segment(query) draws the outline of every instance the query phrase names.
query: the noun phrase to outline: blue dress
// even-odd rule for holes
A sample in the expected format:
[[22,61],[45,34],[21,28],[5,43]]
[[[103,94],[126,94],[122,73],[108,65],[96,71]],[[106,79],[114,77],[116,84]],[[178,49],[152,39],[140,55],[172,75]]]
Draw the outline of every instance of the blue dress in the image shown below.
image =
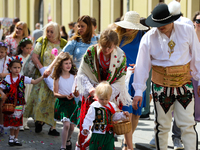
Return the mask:
[[[136,60],[139,48],[140,41],[143,35],[142,31],[141,32],[140,30],[134,39],[131,43],[127,44],[124,46],[122,46],[124,41],[122,38],[122,40],[119,47],[125,52],[127,60],[127,66],[128,68],[129,64],[135,64],[136,62]],[[141,107],[139,107],[139,102],[138,105],[138,109],[136,110],[133,109],[132,105],[128,106],[123,106],[122,110],[125,111],[129,111],[127,112],[132,113],[136,115],[141,115],[142,108],[146,106],[146,91],[144,91],[143,94],[143,99]],[[129,94],[133,97],[135,93],[135,90],[134,90],[132,85],[134,76],[134,74],[132,74],[129,82],[128,90]]]
[[77,68],[79,68],[82,58],[86,51],[88,47],[92,45],[97,44],[97,42],[99,38],[98,36],[93,36],[91,39],[91,40],[90,44],[83,43],[81,38],[78,43],[76,40],[68,41],[67,45],[63,48],[64,53],[65,52],[69,52],[71,56],[72,54],[73,56],[73,60],[76,65]]

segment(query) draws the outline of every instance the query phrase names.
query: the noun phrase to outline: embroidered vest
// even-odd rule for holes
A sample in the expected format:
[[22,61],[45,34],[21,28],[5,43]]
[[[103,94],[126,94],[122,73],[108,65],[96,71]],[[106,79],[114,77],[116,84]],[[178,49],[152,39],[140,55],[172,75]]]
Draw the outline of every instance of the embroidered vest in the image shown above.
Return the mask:
[[[98,130],[102,132],[105,131],[106,126],[107,124],[111,124],[111,117],[112,115],[110,111],[108,110],[107,109],[108,115],[108,123],[106,117],[106,112],[105,108],[101,108],[101,107],[99,108],[95,108],[95,120],[93,122],[92,131],[97,130],[98,132]],[[113,133],[113,129],[111,128],[110,127],[109,133]]]
[[[24,105],[26,104],[24,96],[25,90],[24,80],[24,76],[21,76],[20,80],[19,85],[17,88],[17,105],[16,103],[17,107],[19,105]],[[5,94],[10,92],[10,84],[4,80],[3,79],[2,84],[3,84],[7,87],[4,89],[4,92]],[[7,100],[6,99],[5,103],[14,103],[14,98],[13,96],[9,96]]]

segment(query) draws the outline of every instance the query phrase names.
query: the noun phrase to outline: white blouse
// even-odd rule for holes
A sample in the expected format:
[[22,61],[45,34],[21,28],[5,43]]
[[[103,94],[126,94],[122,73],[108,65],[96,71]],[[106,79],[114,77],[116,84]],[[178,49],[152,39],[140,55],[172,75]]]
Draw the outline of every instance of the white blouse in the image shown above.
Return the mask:
[[21,69],[20,74],[24,75],[23,70],[24,66],[30,55],[29,53],[26,58],[25,56],[24,58],[21,54],[17,56],[20,58],[22,58],[22,62],[23,62],[22,64],[22,68]]
[[[169,38],[164,34],[160,32],[157,28],[153,28],[144,35],[140,43],[139,50],[136,62],[135,70],[134,75],[134,80],[133,84],[132,84],[135,90],[135,96],[142,96],[142,92],[146,89],[146,80],[148,79],[149,73],[150,70],[152,65],[165,67],[169,66],[173,66],[184,65],[190,62],[191,75],[192,75],[194,79],[199,81],[200,79],[200,44],[198,40],[197,36],[194,30],[190,25],[184,24],[178,22],[174,22],[174,27],[171,34],[170,38]],[[169,56],[169,52],[167,52],[171,49],[169,48],[168,44],[172,39],[175,43],[174,52],[172,53],[170,59]],[[199,84],[200,86],[200,81]]]
[[[26,76],[24,78],[24,84],[31,84],[31,81],[33,79]],[[11,84],[10,77],[10,75],[7,75],[4,80],[10,84]],[[6,85],[2,84],[1,83],[0,88],[5,89],[6,87]],[[14,80],[12,81],[17,82],[15,81],[19,78],[17,77],[16,77],[12,79]],[[19,77],[21,78],[21,74]]]

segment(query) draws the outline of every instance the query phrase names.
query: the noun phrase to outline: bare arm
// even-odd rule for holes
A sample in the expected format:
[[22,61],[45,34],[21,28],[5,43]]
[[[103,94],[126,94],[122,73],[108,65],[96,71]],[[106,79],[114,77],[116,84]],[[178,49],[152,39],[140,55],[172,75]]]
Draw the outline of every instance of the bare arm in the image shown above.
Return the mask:
[[32,57],[33,58],[31,58],[35,66],[39,69],[41,69],[43,67],[39,59],[39,55],[34,53],[33,51]]
[[37,84],[43,80],[45,78],[42,76],[36,79],[37,80],[32,79],[31,82],[31,84]]

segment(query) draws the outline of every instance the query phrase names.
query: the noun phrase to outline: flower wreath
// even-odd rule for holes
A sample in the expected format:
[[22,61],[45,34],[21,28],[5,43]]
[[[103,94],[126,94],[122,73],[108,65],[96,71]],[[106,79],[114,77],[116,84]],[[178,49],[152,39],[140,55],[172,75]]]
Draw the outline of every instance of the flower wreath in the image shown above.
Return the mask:
[[7,64],[8,67],[11,62],[12,61],[17,59],[20,60],[21,64],[23,64],[22,58],[20,58],[17,56],[11,56],[13,57],[9,58],[9,60]]
[[4,47],[7,48],[8,47],[7,43],[3,42],[0,42],[0,47]]
[[31,41],[29,42],[33,43],[32,40],[26,37],[27,38],[23,38],[19,43],[18,46],[22,45],[20,44],[26,41]]

